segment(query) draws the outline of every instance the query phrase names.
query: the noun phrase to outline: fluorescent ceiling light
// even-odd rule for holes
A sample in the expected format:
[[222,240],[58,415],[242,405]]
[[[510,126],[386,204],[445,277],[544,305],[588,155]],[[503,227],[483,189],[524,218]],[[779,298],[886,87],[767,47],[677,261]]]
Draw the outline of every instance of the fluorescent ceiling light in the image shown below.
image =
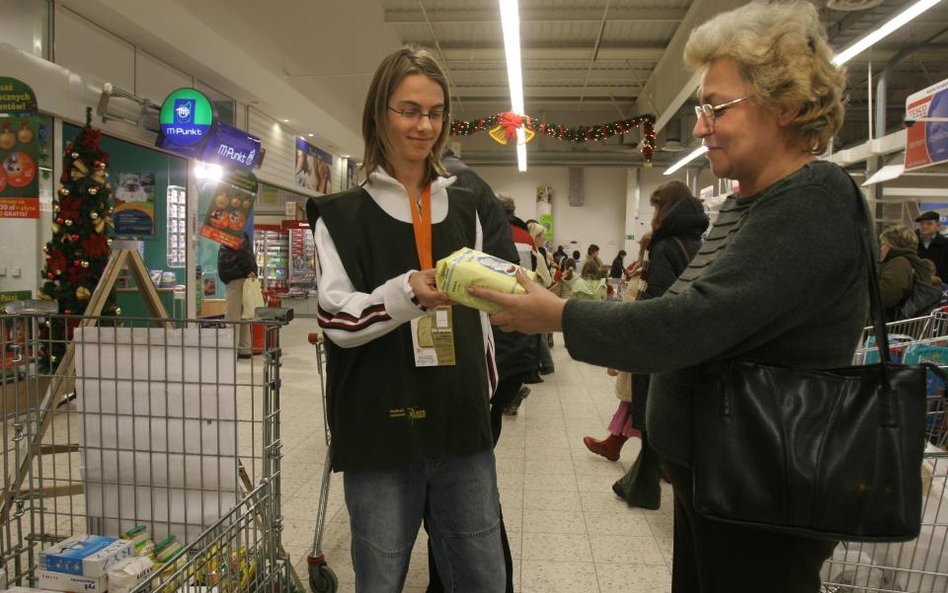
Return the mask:
[[942,0],[920,0],[893,18],[834,57],[833,63],[838,66],[844,64],[862,52],[940,2]]
[[671,175],[690,162],[708,151],[706,146],[703,145],[684,157],[664,171],[662,175]]
[[[518,115],[524,115],[525,110],[524,105],[521,63],[520,40],[519,30],[520,26],[518,0],[499,0],[508,78],[508,82],[511,104],[511,111]],[[526,171],[526,154],[525,135],[522,127],[517,129],[517,147],[518,171]]]
[[[874,31],[858,41],[842,52],[836,55],[832,61],[834,65],[841,66],[879,41],[900,28],[927,10],[938,4],[942,0],[920,0],[879,27]],[[708,150],[702,146],[667,169],[662,175],[670,175]]]

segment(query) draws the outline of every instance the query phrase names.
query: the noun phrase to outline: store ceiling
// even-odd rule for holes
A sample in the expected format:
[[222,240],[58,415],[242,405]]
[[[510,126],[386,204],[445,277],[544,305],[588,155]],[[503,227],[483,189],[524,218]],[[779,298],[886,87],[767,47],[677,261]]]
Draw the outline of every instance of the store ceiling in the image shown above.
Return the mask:
[[[509,109],[502,36],[497,0],[282,0],[278,4],[251,0],[151,0],[135,0],[140,8],[169,3],[235,43],[261,67],[278,74],[287,84],[358,135],[365,92],[379,59],[408,41],[431,48],[442,59],[452,85],[454,118],[472,120]],[[546,121],[571,126],[605,124],[647,112],[658,116],[660,129],[656,165],[674,162],[693,142],[695,79],[683,67],[681,52],[690,30],[716,14],[746,3],[740,0],[520,0],[524,90],[527,112]],[[849,99],[846,124],[835,146],[843,149],[868,139],[870,75],[873,81],[889,65],[886,123],[888,133],[902,126],[905,96],[948,77],[948,2],[943,2],[849,64]],[[575,144],[540,136],[528,146],[530,164],[628,165],[642,163],[637,130],[601,143]],[[834,48],[841,50],[911,3],[904,0],[830,0],[829,5],[852,8],[846,11],[827,8],[827,0],[816,0]],[[514,149],[496,144],[484,132],[461,140],[462,155],[472,164],[514,164]],[[239,100],[265,105],[277,118],[284,101],[268,88],[233,91]],[[299,121],[289,112],[290,125],[297,133],[315,132],[319,136],[318,122]],[[158,46],[157,38],[142,34],[140,43],[160,57],[167,50]],[[81,11],[85,4],[105,8],[104,0],[62,0]],[[213,83],[214,72],[205,75]]]

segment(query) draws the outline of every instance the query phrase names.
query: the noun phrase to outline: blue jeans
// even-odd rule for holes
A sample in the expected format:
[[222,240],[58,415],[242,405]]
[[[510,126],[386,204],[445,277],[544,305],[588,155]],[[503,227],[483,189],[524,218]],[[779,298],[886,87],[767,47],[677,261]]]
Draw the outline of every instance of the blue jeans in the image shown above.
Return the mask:
[[423,518],[427,521],[432,550],[446,592],[504,593],[505,589],[505,571],[499,524],[499,500],[493,451],[487,450],[464,456],[435,458],[390,469],[344,471],[345,500],[349,511],[352,542],[351,550],[357,593],[399,593],[405,581],[412,549]]

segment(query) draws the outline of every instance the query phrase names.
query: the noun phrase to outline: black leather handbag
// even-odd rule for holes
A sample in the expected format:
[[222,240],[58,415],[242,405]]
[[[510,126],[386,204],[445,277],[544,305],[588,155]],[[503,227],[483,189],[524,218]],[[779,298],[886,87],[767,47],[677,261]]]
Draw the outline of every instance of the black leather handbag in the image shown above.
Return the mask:
[[709,363],[702,368],[698,384],[701,392],[695,398],[694,504],[697,512],[709,518],[779,532],[823,539],[873,542],[904,541],[918,536],[921,522],[921,467],[925,438],[927,369],[945,376],[933,365],[909,366],[887,362],[890,357],[865,203],[857,189],[863,209],[862,235],[870,278],[870,304],[881,363],[830,370],[795,369],[738,360]]

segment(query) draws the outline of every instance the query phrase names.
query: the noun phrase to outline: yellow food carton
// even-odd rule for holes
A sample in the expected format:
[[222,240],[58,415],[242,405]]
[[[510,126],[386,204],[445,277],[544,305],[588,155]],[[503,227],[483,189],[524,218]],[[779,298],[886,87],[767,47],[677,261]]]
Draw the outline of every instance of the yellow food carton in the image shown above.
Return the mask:
[[436,282],[438,290],[445,292],[455,302],[492,314],[500,311],[501,307],[489,301],[472,296],[466,290],[471,286],[480,286],[510,294],[525,293],[524,289],[517,280],[516,271],[521,270],[532,280],[536,281],[536,274],[510,262],[470,248],[463,248],[436,262]]

